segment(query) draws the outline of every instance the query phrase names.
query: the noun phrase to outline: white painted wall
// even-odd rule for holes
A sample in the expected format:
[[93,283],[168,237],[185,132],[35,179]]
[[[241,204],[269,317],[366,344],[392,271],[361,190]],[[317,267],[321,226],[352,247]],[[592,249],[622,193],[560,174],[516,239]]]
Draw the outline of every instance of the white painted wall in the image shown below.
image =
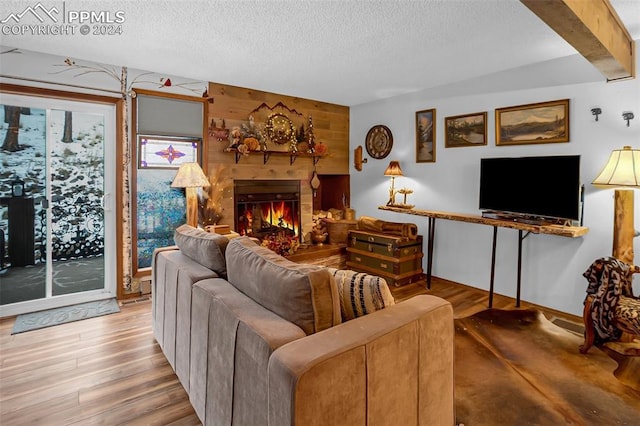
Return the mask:
[[[391,159],[399,160],[405,176],[396,179],[396,186],[415,189],[407,201],[421,209],[480,214],[478,203],[480,157],[581,154],[581,178],[585,186],[584,226],[591,228],[586,236],[574,239],[547,235],[530,235],[523,242],[522,300],[581,316],[587,282],[582,274],[594,259],[611,254],[613,222],[613,190],[596,189],[591,184],[612,151],[627,145],[640,149],[640,83],[637,79],[607,84],[601,75],[580,57],[576,56],[525,69],[513,70],[446,88],[439,88],[352,107],[350,129],[351,149],[363,144],[367,131],[375,124],[386,124],[395,136],[391,155],[382,160],[369,159],[360,173],[351,166],[351,205],[359,216],[366,215],[392,221],[414,222],[425,237],[426,254],[427,218],[377,210],[387,202],[389,181],[383,174]],[[487,290],[489,286],[492,235],[493,227],[442,220],[437,220],[433,275]],[[497,108],[570,98],[570,143],[512,146],[495,146],[494,110]],[[480,147],[444,148],[444,117],[482,111],[488,111],[488,145]],[[515,297],[517,269],[517,231],[499,228],[495,283],[496,293]],[[436,163],[415,163],[415,111],[436,108]],[[622,111],[633,111],[636,117],[627,128]],[[597,123],[589,110],[597,105],[604,110]],[[636,260],[640,263],[640,241],[635,241]],[[640,207],[636,207],[635,223],[640,229]],[[636,294],[640,292],[636,283]],[[426,256],[423,265],[426,270]]]
[[[386,124],[394,134],[394,145],[391,154],[384,160],[369,160],[360,173],[351,166],[351,204],[358,216],[369,215],[392,221],[410,221],[418,224],[420,232],[426,237],[428,219],[377,210],[387,201],[389,179],[382,175],[391,158],[399,160],[405,176],[396,180],[397,186],[415,189],[408,199],[416,208],[478,214],[478,184],[480,157],[569,154],[580,154],[582,158],[582,179],[586,187],[584,223],[591,230],[584,238],[573,239],[544,235],[530,235],[523,243],[524,253],[522,299],[576,315],[581,313],[586,284],[582,274],[595,258],[611,254],[613,219],[613,191],[593,188],[590,184],[606,161],[611,150],[627,145],[640,149],[640,83],[637,79],[624,82],[605,83],[603,77],[581,57],[576,55],[525,68],[507,71],[467,82],[351,107],[350,138],[351,150],[363,144],[367,131],[375,124]],[[483,289],[489,287],[492,227],[437,220],[434,275]],[[494,109],[503,107],[570,98],[571,143],[496,147],[494,141]],[[19,54],[7,54],[0,63],[0,74],[32,78],[119,90],[119,82],[103,73],[78,76],[73,72],[58,73],[64,58],[25,51]],[[444,149],[443,126],[444,117],[482,111],[488,111],[488,146]],[[517,249],[517,231],[500,229],[498,233],[498,245],[495,289],[497,293],[515,296]],[[436,163],[415,163],[415,111],[436,107]],[[636,117],[628,128],[622,118],[622,111],[633,111]],[[604,112],[596,123],[589,110],[596,105]],[[0,78],[2,82],[49,87],[40,83],[16,81]],[[129,81],[134,81],[141,71],[129,69]],[[640,242],[636,241],[637,263],[640,263]],[[636,209],[637,229],[640,225],[639,205]],[[636,294],[640,292],[636,283]]]

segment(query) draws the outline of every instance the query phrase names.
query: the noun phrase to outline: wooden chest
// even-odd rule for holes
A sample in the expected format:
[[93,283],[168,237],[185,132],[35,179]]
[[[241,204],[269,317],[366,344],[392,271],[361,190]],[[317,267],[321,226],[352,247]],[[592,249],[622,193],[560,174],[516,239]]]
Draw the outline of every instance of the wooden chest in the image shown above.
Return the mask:
[[355,270],[381,276],[386,280],[389,285],[398,286],[424,280],[422,265],[423,254],[422,249],[423,238],[419,235],[416,240],[403,239],[396,236],[386,235],[363,231],[351,230],[349,234],[347,251],[348,253],[347,266]]

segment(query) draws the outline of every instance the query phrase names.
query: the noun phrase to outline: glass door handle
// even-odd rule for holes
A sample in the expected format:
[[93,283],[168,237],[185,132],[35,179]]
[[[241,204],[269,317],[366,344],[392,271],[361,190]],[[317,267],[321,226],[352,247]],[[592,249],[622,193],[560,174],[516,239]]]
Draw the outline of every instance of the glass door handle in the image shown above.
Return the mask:
[[111,209],[110,208],[106,208],[107,202],[107,197],[110,197],[111,194],[109,193],[105,193],[100,199],[100,207],[105,211],[111,211]]

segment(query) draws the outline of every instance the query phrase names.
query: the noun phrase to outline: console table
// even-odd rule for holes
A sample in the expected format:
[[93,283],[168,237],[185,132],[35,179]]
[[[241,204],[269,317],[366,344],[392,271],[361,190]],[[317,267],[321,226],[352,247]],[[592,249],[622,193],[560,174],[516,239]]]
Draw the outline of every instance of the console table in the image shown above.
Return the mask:
[[488,218],[476,215],[416,209],[410,209],[388,206],[380,206],[378,209],[428,218],[427,265],[427,288],[431,289],[431,281],[433,257],[433,248],[435,236],[435,219],[441,219],[493,226],[492,254],[489,299],[488,308],[492,307],[493,300],[497,233],[498,228],[509,228],[518,230],[517,290],[516,307],[520,307],[521,272],[522,260],[522,241],[530,234],[547,234],[572,238],[580,237],[588,233],[588,227],[582,227],[555,225],[537,225],[509,220]]

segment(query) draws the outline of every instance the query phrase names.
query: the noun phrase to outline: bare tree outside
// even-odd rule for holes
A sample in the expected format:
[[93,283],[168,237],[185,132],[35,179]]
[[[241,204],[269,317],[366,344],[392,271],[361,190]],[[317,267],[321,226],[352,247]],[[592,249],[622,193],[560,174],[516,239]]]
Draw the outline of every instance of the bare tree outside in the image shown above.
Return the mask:
[[18,138],[20,122],[21,107],[9,106],[5,106],[5,119],[8,124],[8,128],[5,137],[2,147],[3,150],[11,152],[17,152],[20,148],[18,142]]
[[72,112],[70,111],[65,111],[64,131],[63,134],[61,141],[65,143],[70,143],[73,141],[72,134]]

